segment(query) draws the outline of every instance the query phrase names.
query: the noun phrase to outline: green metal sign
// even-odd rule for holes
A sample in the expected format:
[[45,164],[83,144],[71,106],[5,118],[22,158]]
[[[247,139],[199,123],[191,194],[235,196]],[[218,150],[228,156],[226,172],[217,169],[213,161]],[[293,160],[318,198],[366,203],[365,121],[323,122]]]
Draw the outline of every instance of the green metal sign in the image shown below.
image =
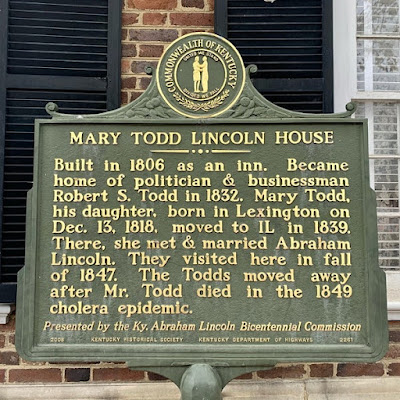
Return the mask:
[[19,272],[16,345],[23,358],[38,361],[126,361],[130,367],[158,371],[179,383],[186,370],[182,392],[186,394],[191,372],[200,377],[215,376],[216,387],[224,386],[234,375],[288,361],[373,361],[382,358],[388,348],[385,275],[378,267],[375,198],[368,179],[367,121],[349,118],[355,109],[351,103],[344,114],[314,115],[292,112],[271,104],[256,91],[249,80],[250,66],[245,74],[240,56],[230,43],[213,34],[191,34],[172,43],[161,60],[156,75],[146,93],[126,107],[98,115],[75,116],[58,113],[55,103],[46,106],[53,119],[36,121],[34,184],[28,199],[26,266]]

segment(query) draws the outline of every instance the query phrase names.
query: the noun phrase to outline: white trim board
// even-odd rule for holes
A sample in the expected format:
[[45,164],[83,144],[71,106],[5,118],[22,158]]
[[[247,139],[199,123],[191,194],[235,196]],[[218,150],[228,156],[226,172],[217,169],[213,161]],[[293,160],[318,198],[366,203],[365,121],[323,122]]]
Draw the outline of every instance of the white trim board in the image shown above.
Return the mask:
[[345,109],[345,105],[353,99],[357,90],[357,46],[356,37],[357,31],[356,0],[333,0],[333,48],[334,70],[334,112],[343,112]]
[[386,271],[387,292],[388,304],[388,320],[400,320],[400,271]]
[[11,313],[15,308],[16,307],[12,304],[10,304],[0,303],[0,325],[8,323],[9,317]]

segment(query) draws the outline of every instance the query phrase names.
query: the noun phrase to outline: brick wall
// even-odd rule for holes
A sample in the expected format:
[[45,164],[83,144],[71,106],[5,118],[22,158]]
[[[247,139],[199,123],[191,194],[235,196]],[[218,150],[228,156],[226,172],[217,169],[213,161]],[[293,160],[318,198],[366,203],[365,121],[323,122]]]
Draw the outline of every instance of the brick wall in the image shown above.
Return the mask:
[[170,42],[187,33],[199,31],[213,31],[213,20],[214,0],[125,0],[122,21],[123,26],[122,37],[122,104],[125,104],[137,98],[147,87],[151,79],[144,71],[146,66],[150,65],[156,67],[158,60],[164,49]]
[[[137,98],[148,86],[151,78],[143,72],[147,65],[155,66],[165,47],[172,41],[184,34],[197,31],[213,31],[213,18],[214,0],[125,0],[123,13],[122,52],[122,103],[124,104]],[[15,351],[14,340],[15,314],[7,325],[0,325],[0,383],[45,383],[68,382],[113,382],[154,381],[164,380],[164,378],[156,374],[139,371],[131,371],[122,363],[89,363],[85,364],[33,363],[22,360]],[[241,379],[265,380],[270,379],[289,379],[355,377],[363,376],[374,377],[400,376],[400,322],[390,323],[390,349],[383,361],[373,364],[280,364],[276,368],[242,376]]]

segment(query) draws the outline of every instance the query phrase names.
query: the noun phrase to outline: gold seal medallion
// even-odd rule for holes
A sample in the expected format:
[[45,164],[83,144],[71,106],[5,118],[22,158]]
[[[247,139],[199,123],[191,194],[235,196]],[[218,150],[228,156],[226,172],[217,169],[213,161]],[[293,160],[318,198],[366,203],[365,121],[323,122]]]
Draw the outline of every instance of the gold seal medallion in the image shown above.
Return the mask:
[[184,36],[171,43],[164,53],[158,65],[156,76],[158,88],[163,98],[172,109],[181,114],[193,118],[206,118],[216,116],[230,108],[238,99],[243,89],[245,78],[245,72],[243,62],[240,55],[231,43],[217,35],[209,33],[193,33]]

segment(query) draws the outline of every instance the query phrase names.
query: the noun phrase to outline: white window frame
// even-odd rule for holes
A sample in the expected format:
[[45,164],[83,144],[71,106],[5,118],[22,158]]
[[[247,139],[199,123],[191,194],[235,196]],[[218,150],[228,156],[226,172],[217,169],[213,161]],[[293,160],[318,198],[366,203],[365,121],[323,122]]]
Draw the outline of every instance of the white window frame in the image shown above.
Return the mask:
[[[334,108],[335,112],[344,112],[346,103],[353,100],[368,101],[381,101],[398,101],[400,106],[400,93],[394,92],[375,92],[366,87],[366,91],[357,91],[357,37],[368,38],[377,37],[387,39],[393,38],[393,35],[357,35],[357,4],[356,0],[333,0],[333,41],[334,63]],[[398,271],[386,271],[388,311],[388,320],[400,320],[400,270]],[[369,121],[369,131],[372,132],[372,117]],[[390,215],[394,217],[399,215],[396,214]]]

